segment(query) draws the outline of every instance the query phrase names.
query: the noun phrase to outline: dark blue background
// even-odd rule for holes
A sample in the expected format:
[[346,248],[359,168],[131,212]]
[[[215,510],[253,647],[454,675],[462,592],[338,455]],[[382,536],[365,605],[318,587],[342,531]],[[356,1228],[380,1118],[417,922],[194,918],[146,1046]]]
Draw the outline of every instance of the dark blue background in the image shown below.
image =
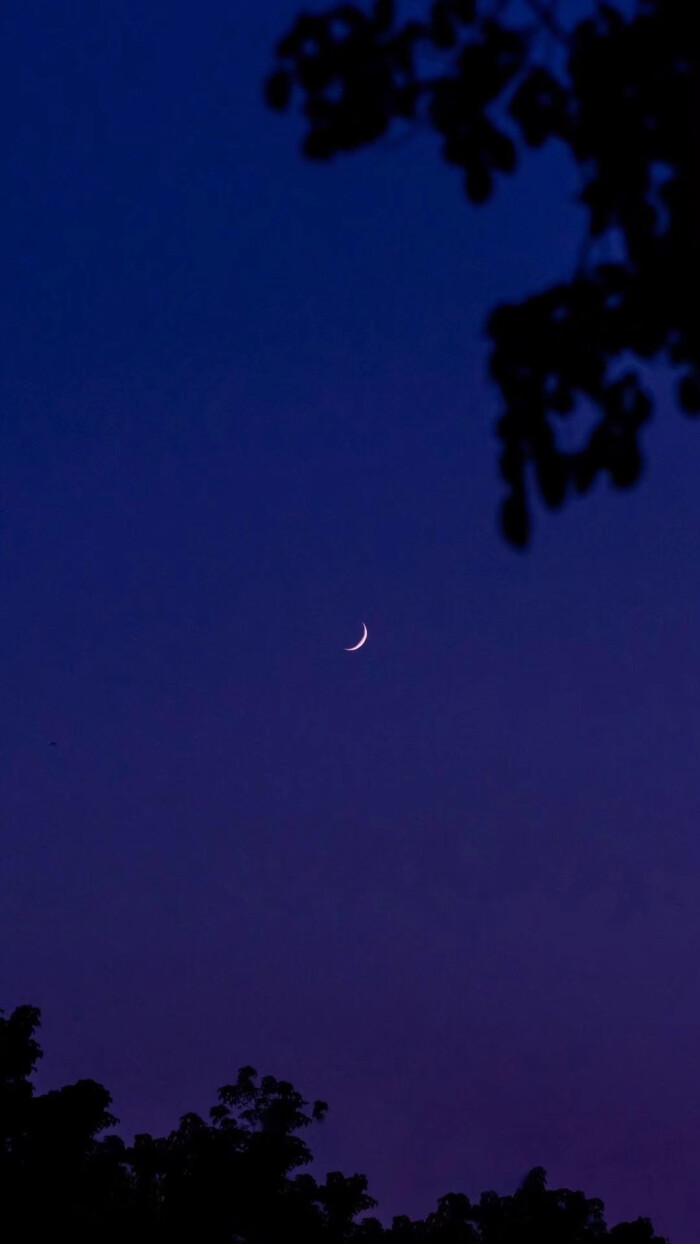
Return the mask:
[[[298,0],[235,7],[221,0],[169,3],[8,0],[0,16],[2,201],[0,515],[1,768],[0,979],[5,1008],[27,1001],[43,1007],[41,1087],[92,1075],[112,1090],[122,1132],[169,1129],[185,1109],[204,1111],[245,1062],[331,1102],[314,1168],[366,1172],[381,1214],[425,1214],[446,1191],[510,1190],[533,1164],[545,1165],[550,1181],[604,1197],[609,1221],[646,1214],[678,1244],[690,1244],[698,1218],[699,850],[698,430],[673,411],[666,379],[655,379],[661,410],[645,439],[651,462],[640,488],[625,497],[601,486],[591,499],[537,522],[533,551],[519,557],[497,535],[496,393],[487,383],[483,323],[490,306],[566,275],[581,234],[574,173],[555,150],[533,158],[484,211],[471,210],[428,136],[317,168],[299,159],[300,125],[265,112],[260,86]],[[366,621],[367,647],[346,655]]]

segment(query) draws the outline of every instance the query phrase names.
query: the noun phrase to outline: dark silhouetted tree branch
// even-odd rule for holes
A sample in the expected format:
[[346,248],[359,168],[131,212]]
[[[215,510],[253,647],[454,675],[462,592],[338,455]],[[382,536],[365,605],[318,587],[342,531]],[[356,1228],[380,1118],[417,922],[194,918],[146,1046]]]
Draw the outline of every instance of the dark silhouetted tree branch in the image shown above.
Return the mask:
[[[266,83],[269,106],[282,112],[299,96],[306,125],[302,151],[310,159],[325,160],[376,142],[396,126],[422,118],[438,134],[443,159],[462,171],[465,194],[474,205],[487,203],[501,178],[515,173],[522,150],[554,140],[564,144],[580,171],[580,201],[586,211],[587,235],[571,277],[520,302],[496,308],[486,324],[491,344],[490,372],[504,403],[496,429],[501,442],[500,467],[506,490],[501,516],[502,531],[513,547],[525,547],[530,539],[532,487],[549,509],[559,509],[569,497],[588,492],[603,473],[620,489],[635,485],[643,468],[639,440],[654,408],[640,371],[643,362],[662,358],[676,371],[678,405],[688,416],[700,415],[700,341],[696,302],[700,239],[700,74],[688,0],[638,0],[631,18],[610,4],[594,3],[591,14],[565,31],[556,4],[542,0],[526,0],[534,21],[527,25],[512,19],[513,4],[481,0],[433,0],[420,21],[398,22],[394,0],[376,0],[370,9],[343,3],[319,15],[302,14],[277,47],[278,64]],[[597,412],[597,422],[580,450],[564,451],[558,429],[587,407]],[[559,53],[554,67],[542,53],[543,34],[555,37]],[[604,244],[617,239],[621,258],[610,262]],[[443,57],[444,71],[434,74],[435,54]],[[432,71],[424,72],[428,52]]]

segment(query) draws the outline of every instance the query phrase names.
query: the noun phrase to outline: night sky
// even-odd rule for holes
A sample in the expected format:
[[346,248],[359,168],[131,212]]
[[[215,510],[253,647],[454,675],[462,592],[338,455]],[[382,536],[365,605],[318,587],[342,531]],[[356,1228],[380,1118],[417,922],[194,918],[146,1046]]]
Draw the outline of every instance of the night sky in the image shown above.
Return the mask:
[[602,485],[559,515],[537,515],[532,549],[516,554],[498,535],[497,393],[488,380],[483,324],[491,306],[567,277],[582,231],[574,172],[555,149],[533,157],[484,210],[470,208],[430,134],[317,167],[300,158],[301,123],[265,111],[261,85],[299,0],[169,2],[7,0],[0,15],[2,205],[0,503],[0,1007],[31,1003],[43,1008],[41,1090],[89,1075],[110,1089],[122,1134],[168,1131],[187,1109],[204,1113],[246,1062],[330,1103],[328,1120],[306,1136],[318,1155],[313,1171],[365,1172],[381,1218],[427,1214],[446,1191],[510,1193],[532,1165],[544,1165],[550,1182],[604,1198],[608,1223],[645,1214],[676,1244],[697,1240],[700,995],[700,765],[699,429],[674,410],[666,377],[653,377],[661,408],[643,440],[650,466],[628,495]]

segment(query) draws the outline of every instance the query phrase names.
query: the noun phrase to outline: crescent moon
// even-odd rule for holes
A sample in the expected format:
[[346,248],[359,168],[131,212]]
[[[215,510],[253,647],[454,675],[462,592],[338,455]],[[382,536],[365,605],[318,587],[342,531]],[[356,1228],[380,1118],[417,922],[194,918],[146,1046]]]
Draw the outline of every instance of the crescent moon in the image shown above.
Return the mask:
[[363,622],[363,635],[361,639],[357,644],[352,647],[346,648],[345,651],[352,652],[356,651],[362,647],[366,641],[368,636],[368,630],[365,624]]

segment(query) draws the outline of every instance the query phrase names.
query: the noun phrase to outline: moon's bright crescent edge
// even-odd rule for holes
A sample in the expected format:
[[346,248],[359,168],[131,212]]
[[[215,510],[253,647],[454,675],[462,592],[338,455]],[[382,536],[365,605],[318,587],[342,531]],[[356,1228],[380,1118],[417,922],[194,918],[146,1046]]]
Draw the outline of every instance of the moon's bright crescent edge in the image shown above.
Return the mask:
[[367,639],[368,635],[368,630],[366,626],[363,621],[363,627],[364,633],[359,643],[351,647],[345,649],[345,651],[350,652],[356,651],[363,646]]

